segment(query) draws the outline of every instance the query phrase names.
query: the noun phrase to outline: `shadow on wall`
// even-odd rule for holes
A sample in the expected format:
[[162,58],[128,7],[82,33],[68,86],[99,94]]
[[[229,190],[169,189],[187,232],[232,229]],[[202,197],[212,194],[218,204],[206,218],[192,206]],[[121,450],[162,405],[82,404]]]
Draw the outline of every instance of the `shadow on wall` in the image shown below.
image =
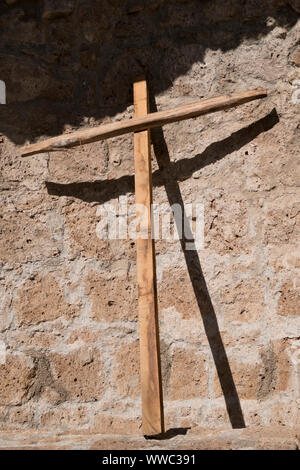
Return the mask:
[[[17,0],[11,5],[1,1],[0,8],[0,79],[5,81],[7,89],[7,106],[0,106],[0,132],[6,135],[17,144],[23,144],[25,140],[33,140],[39,136],[61,134],[66,124],[76,127],[82,124],[84,117],[99,119],[125,110],[132,102],[132,83],[139,74],[147,75],[155,96],[172,86],[176,78],[186,73],[194,64],[204,62],[207,50],[228,51],[237,47],[245,40],[253,40],[267,34],[277,25],[290,28],[297,22],[298,14],[291,6],[292,0],[171,0],[80,0],[53,2],[46,0]],[[178,85],[177,95],[190,94],[200,98],[205,91],[202,86],[210,80],[209,91],[211,95],[234,90],[229,80],[219,84],[218,71],[198,68],[197,83],[192,86]]]
[[[233,428],[241,428],[246,427],[238,395],[220,332],[216,315],[202,269],[197,251],[185,250],[186,241],[193,242],[193,236],[185,213],[184,204],[178,181],[188,178],[196,170],[216,162],[232,152],[241,148],[259,135],[275,126],[280,121],[275,108],[271,113],[250,125],[240,130],[223,140],[212,144],[202,153],[190,159],[177,162],[171,162],[166,142],[161,128],[151,130],[151,139],[159,168],[153,175],[153,184],[157,186],[164,185],[170,206],[174,204],[180,204],[184,216],[181,221],[182,227],[178,226],[179,233],[184,233],[183,223],[188,230],[187,238],[180,240],[188,272],[213,358],[222,390],[229,418]],[[68,184],[61,184],[46,182],[47,189],[49,194],[59,196],[72,196],[87,202],[97,202],[102,203],[112,198],[128,192],[134,192],[134,175],[128,175],[115,180],[106,180],[99,182],[88,182]],[[165,435],[158,437],[164,439],[174,437],[173,429],[168,431]],[[153,112],[157,110],[155,101],[152,94],[151,111]],[[182,427],[182,433],[187,432]]]
[[[191,177],[194,172],[214,163],[246,145],[262,133],[268,131],[279,122],[279,118],[275,108],[272,111],[262,118],[232,134],[223,140],[212,143],[200,154],[196,155],[192,158],[184,159],[174,162],[161,163],[158,170],[154,171],[152,175],[152,182],[154,187],[165,186],[165,175],[169,173],[172,174],[172,178],[177,181],[182,181]],[[48,181],[45,182],[49,195],[74,197],[89,203],[94,202],[102,204],[114,198],[130,193],[134,193],[134,175],[126,175],[116,179],[107,179],[90,182],[88,181],[84,182],[64,184]]]
[[[8,105],[0,107],[0,131],[20,145],[27,139],[33,140],[43,134],[54,135],[61,133],[65,124],[78,126],[86,115],[98,119],[123,111],[132,101],[132,83],[137,75],[146,74],[151,84],[152,97],[169,88],[177,77],[186,73],[194,63],[204,61],[206,49],[227,51],[236,48],[245,39],[253,39],[266,34],[276,25],[292,27],[299,17],[285,0],[227,0],[172,0],[125,1],[121,0],[101,1],[53,2],[24,0],[9,6],[1,2],[0,13],[0,78],[6,82]],[[194,171],[211,164],[243,146],[261,133],[273,127],[279,120],[274,109],[270,114],[223,140],[212,144],[201,154],[187,160],[171,163],[162,129],[152,130],[152,140],[159,168],[153,175],[153,185],[165,185],[170,205],[178,203],[185,209],[177,180],[187,179]],[[181,241],[187,267],[221,385],[232,427],[239,428],[246,426],[216,317],[197,252],[185,250],[185,239]],[[74,196],[88,202],[94,201],[101,202],[134,190],[133,174],[115,180],[64,185],[47,182],[49,194]],[[181,94],[194,94],[194,90],[182,90]],[[233,84],[223,83],[222,87],[225,91]],[[152,112],[157,108],[152,99]],[[55,3],[60,5],[59,9],[50,6]],[[203,82],[207,72],[203,68]],[[269,16],[275,20],[268,23]]]
[[[171,162],[167,145],[164,136],[162,128],[152,129],[151,135],[154,151],[159,167],[161,171],[169,203],[171,207],[175,204],[179,204],[183,215],[178,221],[174,213],[174,217],[178,232],[184,234],[180,240],[181,248],[184,254],[187,269],[202,320],[204,328],[213,358],[224,398],[229,419],[233,429],[246,428],[242,410],[239,398],[218,324],[217,318],[203,273],[198,252],[195,250],[186,250],[186,243],[194,243],[194,239],[188,218],[185,212],[185,208],[178,181],[170,166]],[[153,99],[151,105],[153,112],[157,110],[156,104]]]

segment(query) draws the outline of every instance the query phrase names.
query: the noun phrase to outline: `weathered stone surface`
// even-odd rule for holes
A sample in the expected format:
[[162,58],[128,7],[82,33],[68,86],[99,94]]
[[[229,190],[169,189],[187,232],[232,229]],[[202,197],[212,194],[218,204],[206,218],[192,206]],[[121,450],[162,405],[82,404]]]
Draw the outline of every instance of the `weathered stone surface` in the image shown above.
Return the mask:
[[219,311],[229,323],[231,321],[245,322],[249,323],[257,321],[263,318],[265,311],[265,298],[264,285],[260,280],[254,279],[248,279],[240,282],[238,285],[234,286],[232,284],[221,290],[219,300],[220,304]]
[[299,235],[299,202],[292,196],[290,197],[280,198],[280,200],[270,204],[267,210],[267,218],[265,221],[264,240],[266,244],[280,244],[289,242],[291,244],[297,240]]
[[109,278],[101,276],[94,271],[91,271],[85,281],[85,292],[91,303],[91,308],[93,319],[96,321],[107,321],[111,322],[116,321],[133,321],[137,319],[137,290],[135,284],[135,279],[130,279],[126,276]]
[[163,282],[159,284],[158,288],[159,308],[160,310],[165,308],[174,307],[179,314],[181,315],[183,319],[188,319],[198,317],[199,319],[199,310],[193,289],[187,273],[178,271],[169,273],[165,271],[163,275]]
[[104,392],[105,382],[103,368],[103,364],[97,352],[87,348],[77,351],[65,354],[52,354],[50,357],[51,369],[54,381],[65,390],[67,399],[71,401],[84,402],[93,402],[100,399]]
[[299,411],[297,403],[286,403],[282,400],[277,403],[271,405],[270,413],[271,417],[270,424],[274,426],[285,426],[285,423],[289,423],[290,428],[297,426]]
[[[276,391],[287,391],[289,390],[293,393],[298,393],[297,386],[298,384],[299,358],[297,355],[297,348],[299,348],[300,343],[299,338],[292,339],[286,338],[274,342],[273,346],[277,361],[277,370]],[[296,379],[294,382],[293,378],[294,374]],[[296,389],[294,388],[296,385]]]
[[111,384],[116,392],[121,398],[130,397],[135,398],[139,396],[140,392],[139,362],[139,345],[138,341],[133,341],[135,342],[126,343],[119,347],[114,357],[114,365],[111,377]]
[[280,388],[278,385],[279,379],[278,358],[271,344],[260,351],[261,360],[262,364],[259,379],[260,379],[257,383],[257,399],[262,400],[268,398],[272,393],[273,395],[276,388]]
[[[93,204],[81,203],[74,202],[63,209],[66,220],[66,236],[68,240],[69,250],[71,259],[80,256],[87,258],[101,260],[107,262],[113,259],[117,260],[125,256],[131,259],[135,259],[135,243],[130,240],[105,239],[97,234],[97,230],[98,225],[101,220],[101,216],[97,215],[98,211],[97,205]],[[87,198],[94,202],[92,195],[89,191],[89,186],[83,190],[82,198],[85,198],[84,194],[88,194]]]
[[13,427],[19,428],[25,427],[27,423],[31,423],[34,418],[34,410],[29,408],[23,409],[19,406],[16,407],[12,408],[9,415],[9,419],[12,424],[13,422]]
[[[90,144],[86,147],[82,146],[65,152],[63,157],[60,151],[51,153],[51,156],[49,160],[49,171],[50,179],[55,182],[65,184],[69,183],[82,182],[99,179],[102,175],[106,173],[108,168],[108,145],[107,141],[101,141]],[[89,197],[88,191],[85,191],[86,197]]]
[[176,347],[172,353],[170,366],[169,379],[167,385],[167,398],[174,400],[185,400],[207,396],[208,383],[207,358],[204,354],[199,353],[194,350],[183,349]]
[[0,258],[1,262],[14,264],[15,263],[23,263],[27,261],[37,261],[45,258],[58,256],[61,248],[60,244],[52,236],[51,231],[44,220],[37,220],[24,213],[11,212],[7,212],[2,215],[0,246]]
[[36,278],[30,279],[21,287],[17,293],[14,303],[14,307],[16,311],[16,320],[17,326],[25,326],[38,324],[42,322],[52,321],[62,316],[70,319],[78,314],[76,307],[72,306],[65,300],[63,289],[53,275],[50,274],[43,277],[37,276]]
[[66,219],[66,233],[70,241],[69,243],[71,255],[70,255],[73,259],[82,254],[88,257],[92,258],[97,256],[102,257],[102,253],[105,252],[105,248],[107,244],[105,241],[99,240],[96,235],[96,227],[98,221],[96,217],[96,209],[97,208],[75,202],[64,208],[64,211]]
[[[258,391],[257,395],[259,399],[264,399],[274,397],[280,392],[291,393],[291,394],[298,393],[298,380],[299,358],[297,354],[297,349],[299,346],[299,338],[285,338],[279,340],[273,341],[266,347],[260,351],[263,367],[261,371],[261,379],[259,383]],[[293,399],[290,401],[290,407],[297,406]]]
[[279,246],[269,246],[267,251],[268,265],[276,273],[282,272],[286,272],[292,270],[292,271],[300,268],[300,255],[296,245],[288,244],[282,244]]
[[221,195],[219,200],[211,200],[209,209],[207,208],[205,239],[205,244],[221,254],[225,254],[232,251],[235,253],[245,252],[249,252],[249,234],[250,236],[249,227],[249,216],[245,201],[243,200],[230,201],[226,199]]
[[31,398],[30,388],[33,382],[35,371],[34,363],[31,358],[20,353],[15,353],[13,354],[7,354],[5,363],[0,365],[0,373],[1,377],[0,382],[0,405],[18,405],[27,401]]
[[297,450],[299,441],[298,437],[299,427],[292,429],[287,427],[277,426],[268,427],[264,426],[260,428],[252,428],[229,430],[214,430],[195,427],[184,434],[178,433],[172,429],[168,431],[165,439],[148,439],[136,434],[131,436],[120,434],[109,436],[89,430],[81,430],[77,432],[61,432],[57,434],[56,430],[25,431],[21,432],[10,431],[0,432],[0,449],[99,449],[107,450],[142,449],[154,450],[161,449],[172,450],[197,449],[201,450],[210,449],[215,450],[219,449],[246,450],[264,449]]
[[[300,67],[300,48],[298,45],[291,54],[289,58],[290,62],[295,65],[299,67]],[[300,8],[300,3],[299,5],[299,10]]]
[[[233,358],[230,358],[229,361],[232,374],[239,398],[245,400],[252,400],[257,398],[258,388],[261,380],[261,376],[260,374],[262,369],[261,364],[250,363],[244,362],[239,362]],[[217,374],[215,374],[214,387],[214,395],[218,397],[222,396],[222,392]]]
[[27,102],[39,98],[51,100],[58,102],[71,100],[73,95],[73,86],[72,82],[66,80],[58,81],[55,76],[50,73],[47,73],[43,67],[37,66],[33,68],[33,64],[27,63],[23,61],[7,56],[4,65],[2,60],[0,66],[0,73],[5,82],[11,84],[7,91],[7,103],[14,103]]
[[296,280],[294,281],[288,281],[283,284],[280,289],[280,296],[278,300],[277,307],[277,314],[284,316],[300,316],[300,281],[298,284]]
[[41,424],[44,428],[51,429],[61,429],[66,430],[81,427],[89,423],[89,419],[90,419],[88,411],[85,407],[80,405],[78,406],[70,405],[72,406],[62,406],[53,408],[42,415],[40,420]]
[[[36,348],[40,350],[47,350],[51,348],[57,348],[61,344],[62,338],[65,332],[61,325],[62,324],[58,325],[58,330],[48,331],[31,330],[20,328],[8,332],[7,337],[10,345],[13,349],[22,347],[22,348],[30,350],[32,348]],[[37,323],[37,319],[33,318],[34,322],[33,325],[38,325],[37,329],[42,327],[41,323]]]
[[41,394],[41,400],[44,400],[52,405],[57,405],[61,403],[62,401],[62,394],[57,388],[57,390],[48,386],[46,386]]
[[141,427],[140,418],[138,417],[132,418],[128,418],[128,419],[115,416],[113,418],[110,413],[109,415],[100,414],[95,417],[93,428],[95,433],[108,434],[116,434],[121,433],[125,435],[132,435],[140,433]]
[[77,341],[83,342],[89,344],[94,343],[99,339],[100,333],[86,327],[82,328],[73,330],[69,338],[69,342],[72,344],[76,342]]

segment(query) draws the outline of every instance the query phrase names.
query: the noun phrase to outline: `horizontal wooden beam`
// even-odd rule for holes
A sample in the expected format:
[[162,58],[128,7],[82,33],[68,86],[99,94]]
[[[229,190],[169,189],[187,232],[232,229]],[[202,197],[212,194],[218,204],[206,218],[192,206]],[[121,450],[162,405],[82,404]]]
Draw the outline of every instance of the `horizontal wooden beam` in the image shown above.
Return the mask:
[[68,133],[26,146],[22,147],[20,151],[23,156],[33,155],[37,153],[53,151],[64,148],[68,148],[97,141],[106,139],[124,134],[143,130],[164,125],[170,123],[188,119],[237,106],[267,96],[267,91],[263,89],[258,90],[254,90],[201,100],[197,102],[168,110],[148,114],[143,117],[135,117],[122,121],[115,122],[87,129],[83,129],[70,133]]

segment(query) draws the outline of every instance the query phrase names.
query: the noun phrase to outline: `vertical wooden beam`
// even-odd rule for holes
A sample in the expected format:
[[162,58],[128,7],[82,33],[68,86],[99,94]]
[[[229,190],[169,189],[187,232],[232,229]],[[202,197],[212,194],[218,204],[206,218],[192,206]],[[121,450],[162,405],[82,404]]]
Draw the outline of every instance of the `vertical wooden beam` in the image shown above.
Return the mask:
[[[147,240],[137,233],[137,268],[139,320],[141,389],[142,395],[142,423],[144,435],[156,435],[164,432],[163,398],[162,391],[158,320],[157,294],[154,240],[151,235],[152,173],[151,168],[150,145],[150,132],[147,130],[134,133],[135,188],[136,204],[147,208],[146,217],[137,205],[137,218],[140,218],[138,230],[148,234]],[[148,95],[147,84],[145,79],[134,83],[134,101],[135,117],[147,116],[148,110]]]

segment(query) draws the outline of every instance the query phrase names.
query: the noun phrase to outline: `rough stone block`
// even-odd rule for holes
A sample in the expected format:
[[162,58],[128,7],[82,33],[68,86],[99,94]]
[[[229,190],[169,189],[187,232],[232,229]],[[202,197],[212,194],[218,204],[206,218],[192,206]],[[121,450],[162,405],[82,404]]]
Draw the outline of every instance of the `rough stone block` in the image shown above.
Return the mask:
[[166,385],[167,391],[166,398],[173,400],[185,400],[193,398],[208,397],[208,360],[206,355],[198,352],[193,349],[183,349],[176,347],[172,354],[170,366],[169,377]]
[[[253,400],[257,398],[257,394],[260,381],[261,377],[260,375],[261,371],[261,364],[239,362],[230,357],[229,362],[232,375],[238,395],[240,399],[249,400]],[[223,396],[223,394],[217,374],[215,372],[214,387],[214,395],[217,397]],[[223,377],[223,380],[226,381],[226,377]]]
[[255,322],[264,318],[265,312],[265,284],[258,279],[245,279],[235,286],[231,285],[221,288],[218,302],[220,305],[218,309],[218,313],[223,316],[226,321],[251,322]]
[[[107,141],[100,141],[98,142],[92,143],[87,146],[78,147],[71,150],[65,150],[63,159],[61,152],[53,152],[50,157],[48,166],[52,182],[64,184],[69,184],[82,182],[83,191],[82,192],[82,197],[87,199],[92,196],[91,191],[93,191],[93,180],[99,180],[101,175],[105,174],[108,168],[108,146]],[[95,202],[97,199],[97,185],[99,188],[99,200],[101,196],[100,188],[101,182],[99,182],[94,184]],[[84,190],[83,182],[86,182],[86,190]],[[72,195],[72,187],[70,187],[70,195]],[[74,191],[76,188],[74,184]]]
[[162,282],[159,283],[158,288],[158,294],[159,310],[160,310],[172,307],[181,315],[183,319],[189,319],[197,317],[199,318],[199,309],[190,279],[187,273],[174,270],[174,272],[164,271]]
[[300,281],[297,286],[297,280],[293,281],[288,281],[284,282],[280,288],[280,294],[277,305],[277,314],[282,316],[289,317],[293,317],[300,316]]
[[99,353],[95,351],[83,349],[65,354],[50,354],[51,369],[54,381],[66,391],[67,399],[71,402],[95,402],[101,398],[105,390],[105,378],[103,368],[103,364],[99,357]]
[[0,364],[0,405],[19,405],[28,401],[31,397],[30,389],[34,379],[35,373],[35,367],[31,358],[23,354],[19,353],[17,354],[9,354],[7,355],[5,364]]
[[45,277],[37,276],[36,278],[28,280],[24,285],[19,288],[16,298],[14,302],[14,307],[16,311],[16,322],[18,326],[24,326],[35,325],[43,322],[52,321],[62,316],[70,319],[79,314],[77,308],[66,301],[64,294],[64,290],[60,285],[53,275],[46,275]]
[[40,420],[41,424],[44,428],[51,429],[60,429],[65,430],[72,429],[76,428],[77,429],[82,427],[90,422],[90,415],[88,410],[85,406],[81,405],[78,406],[74,405],[61,405],[63,406],[53,408],[50,410],[43,413]]
[[139,369],[140,365],[139,356],[139,344],[138,340],[133,342],[125,343],[120,346],[114,357],[114,365],[111,377],[111,383],[116,393],[122,398],[128,397],[135,398],[140,395],[140,380]]
[[2,218],[0,244],[0,260],[5,263],[14,264],[19,263],[23,263],[27,261],[37,261],[44,258],[55,257],[60,253],[61,244],[52,237],[51,231],[43,221],[35,219],[24,213],[10,212],[5,212]]
[[85,280],[86,291],[85,291],[91,303],[91,309],[94,320],[99,321],[107,321],[111,322],[118,321],[136,321],[138,312],[137,295],[135,281],[134,279],[128,279],[127,276],[109,278],[101,276],[94,271],[92,271]]
[[249,214],[246,202],[241,199],[238,200],[232,197],[230,199],[221,196],[216,201],[214,198],[206,208],[205,219],[205,245],[220,254],[224,254],[232,252],[235,254],[240,253],[248,253],[252,240],[248,236],[252,234],[249,231]]

